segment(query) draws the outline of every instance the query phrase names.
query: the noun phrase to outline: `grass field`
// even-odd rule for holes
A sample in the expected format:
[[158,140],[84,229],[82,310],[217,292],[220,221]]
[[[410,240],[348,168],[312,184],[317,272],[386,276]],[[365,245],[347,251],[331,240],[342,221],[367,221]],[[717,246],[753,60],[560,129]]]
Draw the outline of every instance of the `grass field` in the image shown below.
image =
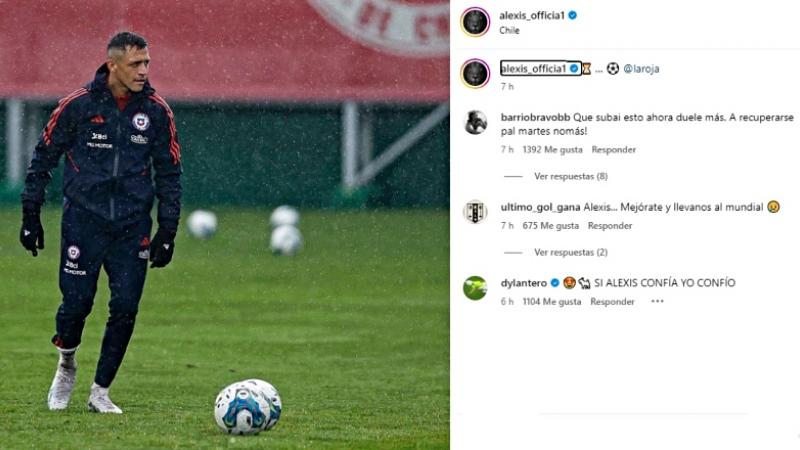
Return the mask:
[[[229,209],[219,210],[220,232],[210,241],[196,241],[180,231],[173,263],[165,269],[150,270],[131,346],[111,391],[112,399],[126,411],[122,416],[102,416],[88,412],[85,405],[94,372],[106,316],[109,296],[105,274],[101,275],[94,310],[87,323],[78,357],[78,383],[67,411],[48,412],[45,399],[58,356],[49,340],[54,330],[54,314],[60,301],[57,281],[60,210],[43,211],[47,248],[35,259],[18,244],[20,213],[15,207],[0,209],[0,439],[1,449],[316,448],[446,448],[449,444],[448,229],[445,211],[310,212],[303,215],[301,229],[307,242],[304,251],[292,258],[272,256],[267,250],[267,211]],[[231,382],[253,377],[265,379],[276,385],[283,399],[284,411],[276,429],[258,436],[230,437],[217,428],[213,418],[213,402],[219,390]]]

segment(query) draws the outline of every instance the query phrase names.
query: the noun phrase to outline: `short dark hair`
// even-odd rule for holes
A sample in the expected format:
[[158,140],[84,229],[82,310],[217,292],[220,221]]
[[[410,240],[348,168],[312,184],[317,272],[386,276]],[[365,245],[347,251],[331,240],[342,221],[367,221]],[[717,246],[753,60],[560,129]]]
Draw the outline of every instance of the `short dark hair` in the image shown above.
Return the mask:
[[138,49],[143,49],[147,47],[147,40],[142,36],[133,32],[123,31],[114,35],[109,42],[107,47],[107,51],[111,51],[113,49],[117,49],[125,52],[128,46]]

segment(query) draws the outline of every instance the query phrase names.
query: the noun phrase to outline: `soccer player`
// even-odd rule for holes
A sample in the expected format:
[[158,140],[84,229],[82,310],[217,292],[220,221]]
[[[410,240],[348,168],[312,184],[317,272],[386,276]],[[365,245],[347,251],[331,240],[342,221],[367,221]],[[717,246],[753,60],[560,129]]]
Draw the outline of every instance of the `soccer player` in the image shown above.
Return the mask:
[[[48,394],[48,407],[52,410],[66,409],[76,380],[77,367],[75,358],[86,319],[92,308],[101,266],[107,272],[110,288],[109,315],[88,403],[89,409],[96,412],[121,414],[122,410],[109,399],[108,390],[120,366],[132,334],[145,279],[148,258],[152,267],[165,267],[172,259],[180,212],[181,174],[180,150],[173,113],[163,98],[147,82],[150,59],[146,39],[132,32],[121,32],[112,37],[107,47],[107,60],[97,71],[93,81],[60,100],[44,129],[27,172],[22,198],[23,214],[20,242],[35,257],[44,246],[44,233],[40,219],[40,210],[52,172],[64,153],[62,233],[59,284],[63,298],[56,315],[56,333],[52,340],[59,352],[58,366]],[[151,241],[153,197],[158,197],[158,230]]]

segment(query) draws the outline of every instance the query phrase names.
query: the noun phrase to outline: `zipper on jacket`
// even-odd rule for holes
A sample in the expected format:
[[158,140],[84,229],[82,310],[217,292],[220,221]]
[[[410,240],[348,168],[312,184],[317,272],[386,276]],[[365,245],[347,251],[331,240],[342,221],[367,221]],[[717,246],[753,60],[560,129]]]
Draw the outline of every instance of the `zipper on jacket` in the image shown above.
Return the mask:
[[115,200],[114,196],[117,190],[117,182],[116,178],[118,174],[119,156],[119,148],[121,129],[121,115],[117,110],[117,117],[118,117],[115,143],[114,148],[114,156],[112,174],[112,179],[114,183],[114,187],[111,193],[110,202],[110,217],[112,221],[115,220]]

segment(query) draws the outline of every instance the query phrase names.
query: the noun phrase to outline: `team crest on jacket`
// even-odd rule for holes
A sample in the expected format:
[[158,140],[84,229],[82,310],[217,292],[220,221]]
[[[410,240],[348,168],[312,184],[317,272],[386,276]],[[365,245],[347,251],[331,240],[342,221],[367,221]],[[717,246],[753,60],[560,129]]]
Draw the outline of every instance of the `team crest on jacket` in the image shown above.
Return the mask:
[[68,247],[67,251],[67,255],[70,260],[77,260],[80,256],[80,248],[74,245],[72,245]]
[[132,123],[135,128],[140,131],[144,131],[148,129],[150,125],[150,119],[148,115],[144,113],[138,113],[132,118]]
[[345,34],[365,45],[388,52],[413,57],[434,57],[447,56],[449,51],[449,0],[307,0],[311,5],[327,20]]

